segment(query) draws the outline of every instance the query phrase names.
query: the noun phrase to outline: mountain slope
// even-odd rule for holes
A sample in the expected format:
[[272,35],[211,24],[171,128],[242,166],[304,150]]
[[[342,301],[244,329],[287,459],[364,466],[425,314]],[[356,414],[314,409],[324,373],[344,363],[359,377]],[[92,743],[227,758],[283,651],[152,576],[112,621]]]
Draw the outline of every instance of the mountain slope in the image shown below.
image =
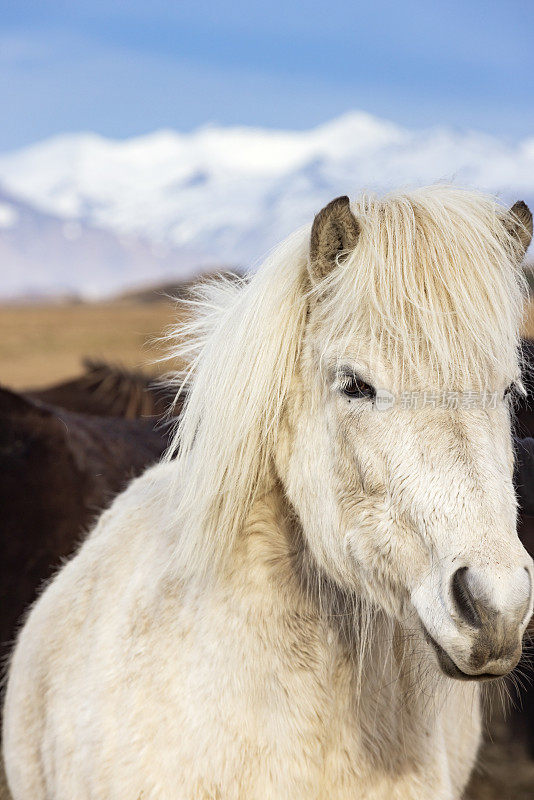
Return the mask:
[[[129,236],[152,246],[170,248],[178,260],[186,253],[190,267],[195,259],[249,265],[261,257],[266,251],[296,227],[310,221],[314,213],[331,198],[341,193],[354,194],[363,189],[383,191],[390,188],[446,180],[500,193],[506,201],[534,200],[534,138],[513,145],[485,134],[437,128],[424,131],[409,130],[356,111],[310,131],[275,131],[245,128],[204,127],[186,135],[168,130],[124,141],[112,141],[93,134],[64,135],[0,157],[0,182],[12,195],[44,213],[120,237]],[[134,283],[141,276],[125,273],[102,283],[102,290],[119,282]],[[152,274],[147,263],[146,279]]]
[[127,285],[155,282],[165,278],[190,277],[204,263],[200,256],[170,247],[158,247],[134,235],[119,236],[111,231],[41,211],[5,192],[0,191],[0,297],[7,298],[76,295],[89,298],[115,292]]

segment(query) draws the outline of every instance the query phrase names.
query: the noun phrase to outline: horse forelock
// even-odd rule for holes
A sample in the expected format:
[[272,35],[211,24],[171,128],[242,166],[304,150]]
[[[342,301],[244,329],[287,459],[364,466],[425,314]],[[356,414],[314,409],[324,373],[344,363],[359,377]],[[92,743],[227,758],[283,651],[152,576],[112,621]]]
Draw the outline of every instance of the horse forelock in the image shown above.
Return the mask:
[[365,341],[367,349],[388,364],[397,388],[414,389],[422,385],[430,389],[490,389],[492,384],[507,379],[505,374],[516,364],[519,329],[525,291],[518,255],[518,244],[503,224],[506,213],[493,197],[441,185],[383,198],[364,196],[351,205],[361,229],[358,244],[313,291],[318,296],[325,351],[332,345],[339,352],[355,341]]

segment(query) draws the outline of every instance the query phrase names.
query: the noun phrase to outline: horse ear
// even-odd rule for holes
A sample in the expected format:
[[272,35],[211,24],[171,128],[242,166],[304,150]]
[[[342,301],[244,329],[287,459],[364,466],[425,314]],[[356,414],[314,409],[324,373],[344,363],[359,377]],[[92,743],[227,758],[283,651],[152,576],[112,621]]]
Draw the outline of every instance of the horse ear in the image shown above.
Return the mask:
[[530,244],[533,234],[533,217],[531,212],[527,205],[522,201],[518,201],[512,206],[507,215],[505,226],[510,235],[517,240],[520,246],[520,258],[523,258]]
[[341,196],[328,203],[315,217],[311,231],[309,273],[313,285],[326,276],[335,264],[337,256],[342,252],[352,250],[356,245],[359,234],[359,225],[350,208],[350,202],[348,196]]

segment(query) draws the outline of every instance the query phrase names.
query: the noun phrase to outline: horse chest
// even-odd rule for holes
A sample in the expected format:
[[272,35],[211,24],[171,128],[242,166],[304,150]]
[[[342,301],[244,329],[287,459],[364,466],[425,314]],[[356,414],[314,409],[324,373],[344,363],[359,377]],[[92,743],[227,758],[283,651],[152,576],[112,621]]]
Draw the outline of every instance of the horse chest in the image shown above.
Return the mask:
[[[141,741],[143,750],[132,758],[137,764],[144,753],[147,773],[159,780],[166,774],[170,798],[174,787],[178,787],[183,798],[224,798],[228,800],[281,800],[290,797],[294,800],[345,800],[362,797],[363,785],[368,786],[367,776],[377,769],[363,736],[351,665],[341,657],[335,642],[326,632],[312,626],[302,635],[303,621],[282,617],[262,621],[261,616],[254,615],[254,626],[223,612],[217,612],[216,624],[209,629],[218,631],[217,641],[209,640],[208,630],[184,626],[178,647],[174,643],[165,657],[160,650],[157,657],[172,665],[172,673],[155,681],[155,664],[145,663],[143,653],[129,675],[122,674],[121,686],[138,686],[139,716],[131,716],[131,742]],[[118,708],[136,708],[125,696],[118,702]],[[279,624],[283,629],[279,642],[273,634]],[[381,782],[390,785],[395,776],[386,774]],[[146,708],[155,709],[154,720],[147,719]],[[147,647],[146,654],[150,660],[154,649]]]
[[[124,762],[124,747],[128,752],[127,764],[137,764],[135,774],[141,783],[132,783],[132,799],[141,791],[167,798],[223,798],[227,800],[322,800],[327,797],[336,800],[357,797],[359,748],[354,706],[346,700],[350,687],[350,674],[335,658],[335,648],[314,625],[306,628],[307,621],[282,615],[269,618],[254,614],[238,618],[216,601],[207,615],[182,613],[177,625],[161,617],[158,649],[142,633],[128,632],[138,640],[132,654],[122,666],[111,698],[102,696],[102,713],[121,719],[121,736],[117,741],[116,730],[107,744],[88,756],[88,762],[100,761],[104,752],[108,763],[113,747],[118,746],[114,764]],[[122,787],[134,779],[129,769],[122,777]],[[103,730],[94,730],[94,738],[101,741]],[[93,739],[85,732],[84,741]]]

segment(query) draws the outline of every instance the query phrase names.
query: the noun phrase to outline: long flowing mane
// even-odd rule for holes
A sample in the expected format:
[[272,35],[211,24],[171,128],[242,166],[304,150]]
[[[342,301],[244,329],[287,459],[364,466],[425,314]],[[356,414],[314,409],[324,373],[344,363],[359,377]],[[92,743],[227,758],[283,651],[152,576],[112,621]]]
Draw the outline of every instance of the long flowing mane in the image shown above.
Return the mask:
[[438,185],[382,198],[363,196],[351,205],[361,230],[355,251],[341,255],[336,268],[321,284],[312,288],[308,276],[309,226],[296,232],[274,251],[250,279],[237,282],[222,280],[202,285],[183,310],[186,320],[175,333],[175,355],[188,365],[186,378],[190,389],[171,455],[177,454],[177,516],[187,521],[176,555],[182,570],[204,571],[221,563],[229,552],[256,495],[265,487],[280,428],[280,422],[296,370],[310,302],[318,295],[328,339],[340,339],[363,335],[397,371],[399,385],[408,386],[415,381],[432,388],[482,388],[490,373],[497,382],[505,366],[515,363],[524,289],[520,275],[517,241],[506,231],[504,210],[491,196]]

